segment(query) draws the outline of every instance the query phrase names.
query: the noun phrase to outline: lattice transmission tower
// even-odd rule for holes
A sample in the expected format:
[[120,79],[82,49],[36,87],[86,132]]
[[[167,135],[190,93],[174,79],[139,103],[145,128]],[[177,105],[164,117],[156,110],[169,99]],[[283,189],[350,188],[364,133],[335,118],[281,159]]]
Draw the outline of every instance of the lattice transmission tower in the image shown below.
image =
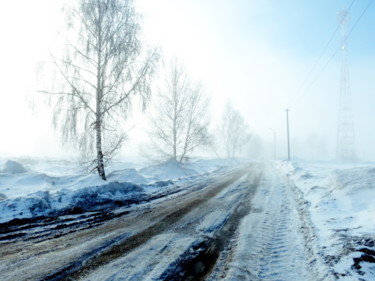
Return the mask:
[[347,161],[353,161],[356,159],[355,138],[355,134],[352,109],[351,92],[349,72],[347,58],[347,32],[348,12],[344,10],[339,11],[339,16],[341,35],[341,71],[339,105],[339,112],[337,136],[337,147],[336,156],[338,160]]

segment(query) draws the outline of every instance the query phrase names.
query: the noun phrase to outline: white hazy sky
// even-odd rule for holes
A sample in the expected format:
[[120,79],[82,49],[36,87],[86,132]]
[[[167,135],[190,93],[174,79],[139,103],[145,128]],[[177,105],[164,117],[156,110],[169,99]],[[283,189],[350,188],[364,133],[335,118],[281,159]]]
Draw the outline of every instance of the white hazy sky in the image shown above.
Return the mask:
[[[333,158],[335,150],[340,74],[340,53],[327,62],[340,44],[338,32],[319,61],[312,76],[308,76],[319,56],[338,24],[337,13],[341,8],[349,6],[353,1],[346,0],[318,1],[272,0],[135,0],[138,9],[143,15],[143,33],[149,44],[160,46],[166,59],[176,56],[184,61],[192,77],[201,80],[211,96],[213,119],[218,119],[224,103],[228,100],[243,114],[251,129],[267,141],[272,142],[271,128],[277,132],[277,144],[279,157],[285,156],[285,108],[290,108],[290,117],[292,148],[292,156],[306,157],[319,152],[321,158]],[[3,39],[0,49],[2,92],[0,96],[0,116],[2,131],[0,142],[0,156],[23,155],[46,155],[58,152],[64,154],[50,126],[50,117],[42,108],[32,113],[28,103],[34,94],[35,64],[46,55],[59,18],[59,1],[47,0],[21,0],[16,2],[3,0],[0,4],[0,33]],[[371,4],[350,35],[348,55],[358,155],[363,159],[375,159],[375,118],[373,112],[375,105],[375,4]],[[369,2],[357,0],[351,7],[348,29],[357,21]],[[320,143],[322,148],[313,148]]]

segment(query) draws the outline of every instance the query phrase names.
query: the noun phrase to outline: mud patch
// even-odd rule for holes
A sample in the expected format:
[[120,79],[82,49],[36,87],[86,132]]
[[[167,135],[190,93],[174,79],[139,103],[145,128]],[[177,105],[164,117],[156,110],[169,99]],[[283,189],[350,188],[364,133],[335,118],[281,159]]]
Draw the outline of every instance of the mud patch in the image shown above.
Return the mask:
[[248,185],[247,192],[228,220],[224,223],[222,227],[218,229],[212,238],[208,237],[198,243],[191,248],[187,250],[185,254],[178,260],[171,264],[169,268],[160,276],[159,280],[192,280],[196,281],[205,280],[206,278],[211,272],[220,256],[223,252],[231,243],[241,221],[251,210],[251,199],[255,194],[260,178],[260,174],[255,178],[253,183]]
[[[248,170],[243,170],[233,173],[231,177],[207,190],[197,190],[198,194],[194,197],[189,196],[184,204],[184,199],[180,198],[181,205],[177,205],[159,221],[142,231],[128,238],[117,241],[115,245],[110,245],[102,251],[89,259],[86,259],[84,263],[82,262],[79,267],[74,267],[69,269],[68,272],[64,270],[60,274],[56,274],[58,279],[49,279],[52,280],[76,280],[83,276],[85,276],[97,268],[106,264],[126,254],[135,248],[136,248],[145,243],[153,237],[167,230],[168,229],[190,211],[206,202],[219,193],[236,180]],[[185,265],[178,265],[179,267],[184,268],[191,265],[196,259],[192,256],[185,261]],[[207,252],[203,246],[206,243],[212,245],[205,240],[202,245],[202,252]],[[200,266],[193,265],[194,268],[200,268]],[[196,272],[200,272],[200,270],[196,270]],[[197,254],[201,257],[200,253]],[[55,272],[53,275],[56,276]]]

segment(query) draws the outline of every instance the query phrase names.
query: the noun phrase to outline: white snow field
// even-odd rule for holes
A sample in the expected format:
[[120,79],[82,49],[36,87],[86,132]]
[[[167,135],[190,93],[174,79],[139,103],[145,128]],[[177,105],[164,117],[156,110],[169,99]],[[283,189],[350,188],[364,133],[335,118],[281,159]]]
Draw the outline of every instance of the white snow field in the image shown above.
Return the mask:
[[256,280],[314,281],[323,280],[375,280],[375,203],[375,165],[341,165],[332,163],[290,162],[259,163],[234,160],[195,160],[183,165],[173,161],[147,167],[141,162],[116,162],[107,168],[108,182],[102,182],[96,174],[85,174],[83,168],[73,163],[58,161],[10,161],[0,159],[0,280],[98,280],[102,281],[139,280]]
[[276,166],[300,193],[312,224],[312,226],[319,252],[329,267],[333,275],[339,280],[375,280],[375,163],[360,163],[348,164],[299,162],[301,163],[277,162]]

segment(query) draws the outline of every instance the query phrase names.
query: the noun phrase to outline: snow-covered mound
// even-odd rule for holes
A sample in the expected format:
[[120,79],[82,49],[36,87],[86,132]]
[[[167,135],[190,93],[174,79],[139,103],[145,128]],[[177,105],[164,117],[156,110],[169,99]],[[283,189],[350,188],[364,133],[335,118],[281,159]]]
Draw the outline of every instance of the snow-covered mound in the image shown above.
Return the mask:
[[354,192],[358,191],[362,189],[375,189],[375,167],[361,167],[359,168],[354,168],[342,170],[336,170],[332,172],[331,178],[334,186],[340,189],[344,189],[348,192]]
[[55,177],[43,174],[32,172],[20,174],[0,174],[0,192],[4,194],[9,198],[14,198],[22,196],[38,191],[49,191],[58,190],[64,188],[73,189],[80,188],[86,186],[99,185],[101,182],[100,178],[96,175],[92,174],[77,176],[71,176]]
[[[6,197],[13,198],[23,196],[38,191],[53,191],[63,189],[79,189],[83,187],[92,186],[103,184],[102,180],[95,174],[88,174],[68,176],[51,176],[44,174],[32,172],[20,174],[0,174],[0,193],[6,194]],[[107,176],[109,182],[130,182],[138,184],[147,184],[147,180],[143,176],[139,175],[135,169],[127,169],[122,171],[114,171]]]
[[126,169],[124,170],[114,171],[110,173],[107,177],[108,180],[110,181],[129,182],[140,184],[146,184],[147,182],[147,180],[134,169]]
[[137,184],[125,182],[121,183],[117,182],[110,182],[107,184],[96,186],[91,186],[79,189],[72,192],[68,190],[60,190],[53,198],[54,205],[60,209],[66,208],[79,207],[85,210],[91,210],[105,204],[109,204],[113,202],[137,202],[143,198],[143,188]]
[[285,174],[289,176],[290,175],[295,174],[301,168],[298,168],[297,164],[289,161],[277,161],[276,163],[275,161],[275,166],[280,170],[282,170]]
[[55,177],[76,176],[81,175],[87,173],[87,164],[84,164],[78,161],[74,161],[51,159],[33,159],[27,158],[25,159],[20,159],[20,161],[24,166],[28,170],[34,173],[43,174],[50,175],[48,176]]
[[330,192],[326,194],[322,201],[328,207],[333,209],[336,213],[331,215],[330,221],[335,223],[337,228],[342,227],[348,228],[353,234],[357,235],[361,233],[375,233],[375,206],[374,202],[375,194],[375,168],[371,167],[362,167],[340,170],[335,170],[331,172],[329,186]]
[[229,159],[202,159],[192,160],[185,164],[184,165],[185,168],[188,168],[197,171],[199,171],[200,174],[205,173],[209,173],[216,170],[223,168],[232,167],[236,166],[240,164],[240,160],[232,158],[227,158]]
[[157,165],[144,168],[140,170],[139,171],[140,174],[147,178],[151,180],[158,180],[174,179],[191,176],[195,175],[198,173],[196,171],[190,168],[187,168],[174,159],[170,159],[164,163]]
[[[184,181],[193,177],[234,165],[232,160],[196,160],[183,165],[174,160],[170,160],[165,163],[137,170],[133,167],[144,167],[145,164],[124,162],[114,162],[108,167],[107,182],[103,182],[97,174],[84,172],[81,164],[68,161],[27,159],[21,161],[26,167],[10,162],[8,171],[0,174],[0,223],[16,218],[28,218],[36,216],[47,215],[68,211],[75,208],[83,211],[97,208],[101,209],[112,204],[120,205],[139,201],[154,192],[158,192],[162,189],[171,188],[181,180]],[[6,160],[0,158],[1,166],[5,167]]]
[[45,215],[51,211],[51,207],[48,201],[48,193],[44,192],[38,192],[25,197],[20,197],[13,199],[7,199],[0,202],[0,223],[8,221],[15,218],[29,218],[35,215]]
[[3,200],[5,200],[7,197],[5,194],[1,193],[0,194],[0,201]]
[[338,280],[374,280],[375,272],[374,267],[368,261],[375,260],[375,256],[368,253],[375,253],[375,178],[375,167],[358,167],[351,167],[347,164],[333,163],[301,163],[277,162],[276,167],[286,175],[290,180],[302,193],[304,204],[308,209],[320,246],[328,264],[332,267]]
[[144,191],[142,187],[136,184],[128,183],[111,182],[103,185],[85,187],[80,189],[74,190],[63,189],[53,193],[46,191],[40,191],[29,194],[24,197],[19,197],[12,199],[6,199],[0,202],[0,223],[16,218],[29,218],[34,216],[47,215],[77,209],[84,211],[99,210],[112,205],[121,205],[138,202],[144,198]]
[[23,165],[15,161],[9,160],[5,163],[5,167],[4,172],[6,173],[17,174],[22,173],[26,173],[27,171]]

